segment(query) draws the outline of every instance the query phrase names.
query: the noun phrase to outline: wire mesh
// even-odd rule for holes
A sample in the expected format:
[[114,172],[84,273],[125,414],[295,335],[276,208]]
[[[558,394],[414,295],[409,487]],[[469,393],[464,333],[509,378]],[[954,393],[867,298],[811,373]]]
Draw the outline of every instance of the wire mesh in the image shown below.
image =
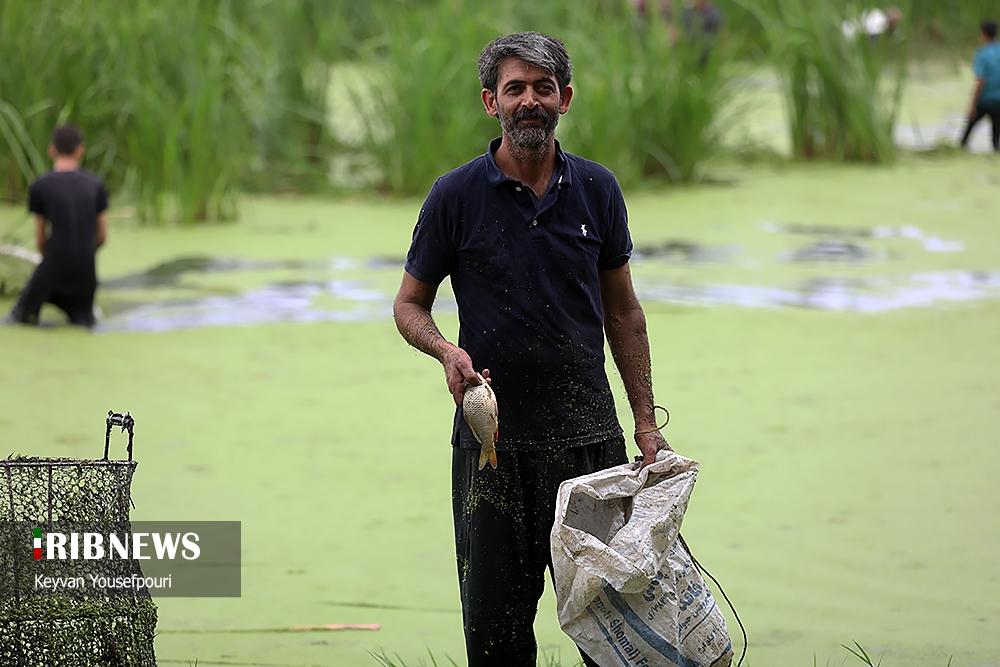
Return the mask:
[[[148,591],[143,588],[112,596],[83,590],[29,595],[39,569],[30,547],[32,526],[45,531],[54,527],[63,532],[99,529],[125,532],[130,530],[131,483],[137,462],[133,461],[85,460],[17,457],[0,462],[0,520],[6,528],[0,532],[0,663],[4,667],[144,667],[156,664],[153,645],[157,610]],[[111,577],[142,575],[138,561],[131,559],[76,560],[45,561],[46,571],[62,577],[84,577],[94,574]]]

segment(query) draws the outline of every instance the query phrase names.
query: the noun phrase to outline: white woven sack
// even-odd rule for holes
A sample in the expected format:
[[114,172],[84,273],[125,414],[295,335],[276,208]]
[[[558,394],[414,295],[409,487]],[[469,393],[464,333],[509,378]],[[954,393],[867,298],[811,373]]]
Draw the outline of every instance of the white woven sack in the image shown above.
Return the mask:
[[551,549],[560,624],[564,631],[602,666],[729,667],[733,657],[732,646],[723,617],[715,599],[678,536],[698,470],[698,463],[669,451],[660,452],[656,462],[636,472],[631,465],[624,465],[562,482],[558,493],[555,521],[551,535]]

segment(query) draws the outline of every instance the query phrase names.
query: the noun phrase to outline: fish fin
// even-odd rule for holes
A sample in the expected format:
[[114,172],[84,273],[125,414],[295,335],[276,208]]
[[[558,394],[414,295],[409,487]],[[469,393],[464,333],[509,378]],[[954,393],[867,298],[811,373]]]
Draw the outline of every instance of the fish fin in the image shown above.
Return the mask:
[[491,449],[489,452],[489,460],[490,464],[495,471],[498,465],[497,454],[495,449]]
[[[486,464],[489,457],[484,447],[481,451],[478,464],[478,469],[483,470]],[[493,457],[495,461],[495,452]],[[494,464],[494,468],[496,467]]]

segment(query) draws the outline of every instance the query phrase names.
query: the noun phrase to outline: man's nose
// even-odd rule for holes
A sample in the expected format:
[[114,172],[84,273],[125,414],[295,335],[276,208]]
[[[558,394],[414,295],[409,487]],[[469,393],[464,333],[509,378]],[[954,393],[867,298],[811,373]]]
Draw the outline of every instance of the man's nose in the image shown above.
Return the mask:
[[529,109],[533,109],[537,107],[539,103],[534,93],[531,89],[527,89],[524,93],[521,103],[523,106]]

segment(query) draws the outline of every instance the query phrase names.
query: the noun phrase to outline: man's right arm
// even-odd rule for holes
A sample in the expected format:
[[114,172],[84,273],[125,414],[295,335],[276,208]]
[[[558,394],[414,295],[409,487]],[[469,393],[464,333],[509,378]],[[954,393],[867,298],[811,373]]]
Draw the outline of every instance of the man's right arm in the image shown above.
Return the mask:
[[96,241],[96,247],[100,248],[107,240],[108,231],[107,212],[109,205],[109,198],[107,190],[102,182],[100,183],[97,194],[96,208],[97,218]]
[[96,243],[96,247],[99,248],[104,245],[107,239],[108,229],[107,215],[106,211],[99,214],[97,218]]
[[[393,305],[394,318],[398,331],[410,345],[439,361],[444,369],[448,388],[456,404],[461,404],[466,388],[471,385],[478,385],[479,381],[470,357],[465,351],[444,338],[433,319],[431,312],[438,285],[422,282],[404,271],[402,283]],[[482,376],[488,380],[489,370],[483,369]]]
[[393,312],[397,328],[405,340],[412,346],[443,363],[444,356],[453,345],[444,338],[437,327],[431,314],[431,309],[436,296],[437,286],[423,282],[404,272],[402,283],[394,303]]

